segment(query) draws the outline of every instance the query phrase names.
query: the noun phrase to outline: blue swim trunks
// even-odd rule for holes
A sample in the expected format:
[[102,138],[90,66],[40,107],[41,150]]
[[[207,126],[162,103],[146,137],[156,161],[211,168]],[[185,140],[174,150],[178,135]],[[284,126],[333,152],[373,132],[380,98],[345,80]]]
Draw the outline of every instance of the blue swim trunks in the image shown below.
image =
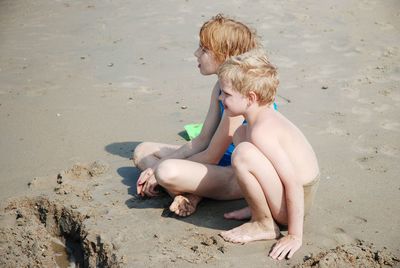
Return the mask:
[[[218,164],[218,166],[230,166],[231,164],[231,157],[233,152],[235,148],[234,144],[232,143],[231,143],[226,151],[220,160]],[[221,112],[225,111],[222,103],[220,100],[220,104]],[[275,110],[279,110],[277,108],[277,105],[274,101],[273,105]],[[246,121],[244,121],[243,124],[246,124]]]

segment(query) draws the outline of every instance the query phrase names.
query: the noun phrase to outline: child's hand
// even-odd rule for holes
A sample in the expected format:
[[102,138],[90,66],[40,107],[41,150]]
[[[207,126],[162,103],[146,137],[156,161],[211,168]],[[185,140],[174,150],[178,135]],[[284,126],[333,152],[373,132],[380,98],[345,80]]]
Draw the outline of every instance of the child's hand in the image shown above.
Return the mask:
[[143,196],[144,194],[142,190],[143,188],[143,186],[147,180],[149,176],[150,171],[153,171],[149,168],[143,171],[142,171],[137,181],[137,194]]
[[158,191],[154,190],[157,186],[157,182],[154,176],[154,171],[152,168],[148,168],[141,173],[137,182],[137,194],[144,196],[146,195],[152,197],[158,195]]
[[270,253],[271,258],[281,260],[286,257],[290,259],[297,250],[301,247],[302,243],[302,239],[294,235],[289,235],[280,239],[275,245]]

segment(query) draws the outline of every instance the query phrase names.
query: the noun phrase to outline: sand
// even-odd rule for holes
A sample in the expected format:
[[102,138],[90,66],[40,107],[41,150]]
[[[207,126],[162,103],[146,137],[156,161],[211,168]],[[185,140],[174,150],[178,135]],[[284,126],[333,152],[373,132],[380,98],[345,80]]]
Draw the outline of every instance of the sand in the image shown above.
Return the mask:
[[[17,260],[19,266],[66,266],[65,243],[77,262],[86,266],[159,267],[188,267],[192,266],[229,267],[287,267],[298,266],[341,267],[346,266],[399,267],[400,245],[400,186],[399,182],[400,134],[400,34],[400,3],[396,1],[302,1],[251,1],[146,1],[38,1],[5,0],[0,2],[0,181],[0,266],[15,267]],[[143,140],[180,144],[185,141],[180,135],[185,124],[202,122],[207,111],[211,88],[216,78],[200,76],[193,53],[198,43],[197,33],[203,21],[219,12],[231,15],[256,28],[271,59],[279,68],[281,82],[277,101],[280,111],[301,128],[312,144],[318,156],[322,177],[315,204],[305,224],[303,245],[292,260],[276,262],[266,256],[274,241],[255,242],[244,245],[234,245],[222,241],[217,234],[242,223],[222,219],[223,212],[244,206],[244,201],[221,202],[209,200],[202,202],[196,214],[184,219],[171,216],[167,208],[170,201],[168,196],[151,199],[137,198],[134,186],[139,173],[129,159],[135,146]]]

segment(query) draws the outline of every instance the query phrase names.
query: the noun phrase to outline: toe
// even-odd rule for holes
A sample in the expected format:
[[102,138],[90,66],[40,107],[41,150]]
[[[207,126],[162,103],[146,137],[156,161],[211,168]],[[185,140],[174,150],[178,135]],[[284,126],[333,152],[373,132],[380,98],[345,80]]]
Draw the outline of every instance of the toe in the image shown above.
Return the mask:
[[175,212],[177,209],[177,203],[176,205],[175,200],[170,206],[170,208],[169,206],[170,211]]

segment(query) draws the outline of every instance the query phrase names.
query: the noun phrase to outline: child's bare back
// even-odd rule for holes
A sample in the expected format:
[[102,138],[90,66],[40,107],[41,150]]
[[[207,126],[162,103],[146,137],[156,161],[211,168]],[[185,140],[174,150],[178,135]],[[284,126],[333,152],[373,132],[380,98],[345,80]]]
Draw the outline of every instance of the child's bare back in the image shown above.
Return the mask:
[[293,170],[296,175],[295,177],[301,185],[305,185],[313,181],[319,175],[319,168],[316,156],[309,142],[303,134],[295,125],[279,112],[270,108],[259,114],[256,121],[252,126],[248,126],[248,133],[249,141],[258,147],[265,148],[266,156],[270,161],[274,161],[278,166],[285,165],[286,161],[279,161],[277,154],[281,149],[293,167]]

